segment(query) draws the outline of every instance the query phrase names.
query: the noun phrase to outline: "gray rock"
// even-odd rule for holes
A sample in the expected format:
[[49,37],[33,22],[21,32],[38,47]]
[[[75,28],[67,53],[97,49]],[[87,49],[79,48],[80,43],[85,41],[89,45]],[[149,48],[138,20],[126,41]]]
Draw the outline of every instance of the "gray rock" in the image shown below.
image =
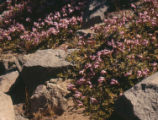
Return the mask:
[[82,27],[85,28],[87,28],[97,23],[99,23],[103,22],[103,21],[105,18],[105,14],[107,11],[109,7],[107,1],[108,0],[89,0],[89,2],[87,6],[87,8],[83,16],[83,23]]
[[19,75],[19,72],[17,71],[12,72],[1,76],[0,77],[0,91],[4,92],[8,92],[11,87],[15,82],[17,79]]
[[158,118],[158,72],[148,77],[141,82],[136,85],[132,88],[124,93],[124,94],[116,103],[116,109],[117,113],[121,115],[123,117],[128,120],[157,120]]
[[67,90],[68,80],[66,81],[61,80],[63,79],[51,79],[51,80],[46,82],[45,85],[39,85],[36,89],[31,97],[31,112],[33,113],[38,111],[42,109],[42,110],[46,111],[47,107],[45,106],[51,106],[52,110],[57,114],[61,114],[66,110],[67,106],[67,99],[65,98],[66,94],[70,93]]
[[0,74],[4,74],[9,72],[17,70],[17,71],[21,72],[22,68],[22,66],[19,62],[18,58],[14,56],[9,56],[11,57],[5,58],[0,60]]
[[25,60],[26,58],[26,63],[23,65],[26,67],[39,66],[44,67],[48,68],[46,67],[51,67],[55,68],[62,67],[70,65],[71,64],[66,61],[65,60],[66,56],[66,52],[63,50],[57,50],[49,49],[47,50],[39,50],[36,52],[32,54],[25,55],[24,58]]
[[2,92],[0,92],[0,120],[15,120],[15,115],[13,106],[12,101],[10,97],[10,96],[7,95]]
[[53,77],[56,77],[57,74],[64,71],[64,70],[73,65],[65,60],[67,55],[74,51],[73,49],[69,50],[67,50],[67,52],[63,50],[58,50],[48,49],[46,50],[39,50],[36,52],[32,54],[25,55],[23,58],[25,62],[23,69],[20,75],[23,80],[25,84],[31,88],[33,88],[42,83],[43,83]]

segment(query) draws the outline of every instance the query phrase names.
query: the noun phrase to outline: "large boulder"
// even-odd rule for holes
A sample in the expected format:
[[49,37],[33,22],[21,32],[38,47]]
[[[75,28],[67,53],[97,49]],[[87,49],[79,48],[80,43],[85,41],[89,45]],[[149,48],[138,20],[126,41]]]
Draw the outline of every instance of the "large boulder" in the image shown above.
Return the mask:
[[157,120],[158,118],[158,72],[145,79],[141,82],[136,85],[132,88],[124,93],[122,97],[116,102],[116,110],[118,114],[119,114],[126,120],[126,119],[131,120]]
[[19,75],[19,72],[17,71],[13,71],[15,72],[11,72],[7,74],[0,76],[0,91],[4,92],[8,92],[11,87],[16,81]]
[[13,106],[12,101],[10,97],[10,96],[7,95],[2,92],[0,92],[0,120],[15,120],[15,115]]
[[25,61],[23,67],[22,71],[20,75],[25,84],[31,88],[33,88],[40,84],[41,84],[53,77],[56,77],[57,74],[61,72],[62,72],[69,67],[73,66],[72,65],[71,63],[66,61],[66,59],[67,55],[71,53],[74,50],[68,50],[66,51],[58,49],[54,50],[52,49],[48,49],[46,50],[39,50],[36,52],[32,54],[30,54],[23,56],[23,61]]
[[67,86],[69,82],[69,80],[63,81],[64,80],[57,78],[59,79],[52,79],[46,82],[45,85],[41,85],[37,86],[37,87],[30,99],[31,103],[31,112],[34,113],[38,112],[39,110],[46,111],[47,111],[48,107],[48,106],[57,114],[61,114],[66,110],[67,106],[67,99],[65,97],[69,92],[68,93]]

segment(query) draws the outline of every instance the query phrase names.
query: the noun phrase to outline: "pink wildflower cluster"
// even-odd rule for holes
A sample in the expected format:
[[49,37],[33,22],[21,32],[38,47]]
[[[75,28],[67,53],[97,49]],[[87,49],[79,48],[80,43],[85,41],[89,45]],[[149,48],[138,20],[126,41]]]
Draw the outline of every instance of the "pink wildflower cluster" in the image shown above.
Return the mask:
[[[79,36],[79,46],[81,49],[78,55],[81,59],[80,61],[77,59],[79,65],[77,65],[78,74],[74,77],[78,79],[74,81],[74,89],[70,90],[74,93],[74,98],[81,104],[85,106],[89,111],[93,113],[96,118],[102,118],[106,118],[107,113],[111,114],[110,110],[112,109],[112,106],[116,99],[125,91],[144,78],[150,75],[158,70],[158,32],[157,34],[158,26],[158,4],[157,0],[142,0],[140,5],[137,5],[134,3],[131,4],[131,12],[122,12],[121,17],[117,16],[111,17],[111,16],[104,21],[105,25],[98,26],[90,28],[96,33],[85,40],[84,36]],[[81,95],[86,97],[82,99]],[[95,111],[96,113],[92,112]]]
[[[54,14],[56,15],[49,14],[51,15],[48,15],[44,21],[34,22],[34,26],[32,27],[32,31],[25,31],[25,33],[19,37],[21,38],[21,39],[27,42],[28,41],[30,41],[34,44],[32,45],[37,45],[44,40],[48,39],[49,38],[58,34],[63,29],[69,29],[67,28],[80,24],[78,23],[83,21],[82,20],[80,17],[65,18],[62,19],[60,16],[61,16],[59,12],[58,12],[56,13]],[[67,31],[71,33],[71,30]],[[46,28],[48,29],[45,29]]]
[[8,10],[6,10],[1,14],[0,19],[0,24],[1,22],[0,27],[2,27],[9,26],[10,24],[15,23],[15,18],[20,17],[21,13],[22,14],[26,7],[28,3],[29,2],[22,2],[24,3],[16,4],[15,5],[15,6],[8,5]]
[[[36,1],[32,1],[26,0],[25,2],[21,1],[18,2],[13,5],[11,0],[9,0],[7,4],[8,6],[7,10],[4,10],[4,11],[0,17],[0,25],[1,27],[0,32],[2,35],[0,38],[1,43],[6,41],[4,40],[13,40],[20,39],[23,45],[25,45],[21,47],[28,47],[25,49],[29,49],[37,46],[43,42],[50,41],[51,39],[52,43],[58,42],[53,39],[58,39],[58,37],[63,40],[68,39],[65,37],[69,36],[73,36],[73,32],[77,29],[82,20],[81,16],[80,18],[81,12],[85,7],[85,1],[80,0],[74,1],[68,1],[64,3],[60,10],[56,11],[53,11],[47,15],[46,16],[45,18],[39,18],[35,22],[34,18],[30,17],[30,16],[35,14],[34,12],[35,6],[37,7],[34,2]],[[47,42],[47,44],[52,44],[49,42]],[[21,27],[20,30],[17,26]],[[17,30],[12,30],[15,29]],[[66,33],[61,33],[64,32]],[[14,38],[13,36],[14,33]],[[66,35],[68,36],[63,36]]]
[[0,41],[9,40],[9,41],[13,39],[14,37],[18,36],[25,31],[25,29],[23,25],[18,23],[14,25],[12,25],[7,29],[3,30],[5,29],[0,29],[0,35],[1,33],[0,40]]

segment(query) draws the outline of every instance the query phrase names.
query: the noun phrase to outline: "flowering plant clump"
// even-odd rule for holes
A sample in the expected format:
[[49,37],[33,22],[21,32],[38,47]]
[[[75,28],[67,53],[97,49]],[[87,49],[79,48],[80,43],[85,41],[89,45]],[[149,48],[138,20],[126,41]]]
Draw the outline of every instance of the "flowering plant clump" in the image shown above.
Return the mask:
[[124,12],[120,18],[115,16],[115,17],[105,19],[105,25],[92,28],[96,34],[87,39],[81,38],[80,36],[79,42],[79,46],[80,50],[76,52],[71,56],[68,59],[73,61],[76,65],[73,70],[76,72],[71,72],[70,76],[76,79],[68,86],[68,90],[72,92],[78,106],[84,106],[89,113],[91,113],[92,119],[102,120],[110,117],[113,111],[113,106],[115,101],[123,92],[131,87],[139,81],[157,71],[158,67],[157,62],[158,64],[158,4],[157,0],[143,0],[139,5],[131,4],[131,10],[133,10],[131,14]]
[[[13,4],[11,0],[9,0],[7,4],[7,6],[2,13],[0,17],[0,46],[4,49],[23,49],[27,51],[29,51],[33,49],[43,48],[49,48],[59,46],[59,45],[64,43],[65,42],[71,42],[74,36],[74,32],[78,29],[81,22],[82,22],[82,18],[80,17],[83,9],[84,9],[84,1],[80,0],[74,1],[76,2],[70,1],[60,1],[59,5],[57,1],[52,2],[50,1],[40,0],[40,2],[35,0],[31,1],[30,0],[24,1],[20,1],[16,2]],[[53,5],[57,5],[57,7],[53,7],[52,11],[50,6],[51,4]],[[43,5],[45,9],[43,9],[40,12],[41,8],[38,6],[41,6]]]
[[141,0],[136,4],[132,3],[129,11],[124,11],[120,12],[119,16],[111,16],[104,20],[104,25],[90,28],[96,33],[89,37],[82,36],[76,37],[74,32],[79,28],[82,21],[82,13],[86,6],[87,1],[83,0],[24,0],[15,1],[11,0],[6,0],[0,7],[0,46],[3,50],[14,49],[16,50],[29,51],[35,50],[39,48],[55,48],[64,43],[68,43],[72,44],[75,40],[79,43],[73,47],[80,49],[73,53],[68,59],[74,63],[74,67],[69,71],[68,77],[74,78],[74,81],[68,86],[68,90],[70,90],[78,106],[80,107],[84,106],[93,119],[101,120],[110,118],[111,115],[114,110],[113,107],[114,103],[122,93],[144,78],[157,71],[158,69],[158,0]]

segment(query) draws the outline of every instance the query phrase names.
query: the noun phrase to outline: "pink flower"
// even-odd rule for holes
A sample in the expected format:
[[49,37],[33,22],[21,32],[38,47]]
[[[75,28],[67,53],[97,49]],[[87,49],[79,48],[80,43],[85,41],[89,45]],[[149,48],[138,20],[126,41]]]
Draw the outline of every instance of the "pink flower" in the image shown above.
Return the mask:
[[157,65],[157,62],[155,62],[150,64],[154,67],[158,66]]
[[142,55],[137,55],[138,58],[143,59],[143,55],[141,54]]
[[94,63],[94,67],[95,69],[99,67],[100,63],[98,61]]
[[96,98],[91,97],[90,99],[90,103],[93,104],[97,104],[98,102],[96,99]]
[[136,9],[136,7],[132,2],[131,7],[134,7],[132,8]]
[[83,75],[85,71],[86,70],[82,70],[78,73],[81,75]]
[[80,7],[76,6],[75,8],[76,10],[80,10]]
[[75,89],[75,85],[73,84],[69,84],[67,87],[67,89],[71,91],[71,89],[72,91],[74,87]]
[[81,96],[81,98],[82,100],[86,98],[86,96]]
[[98,62],[102,62],[102,60],[100,56],[98,56],[97,60]]
[[142,71],[138,70],[137,73],[137,78],[139,78],[143,76],[143,75]]
[[88,84],[90,88],[93,88],[93,86],[91,82],[92,81],[87,81],[87,85]]
[[85,42],[81,40],[78,42],[78,45],[82,46],[80,45],[85,45]]
[[58,31],[53,27],[52,27],[48,29],[48,34],[50,34],[57,35],[59,31]]
[[70,14],[71,13],[74,11],[74,10],[70,8],[68,9]]
[[80,78],[79,81],[78,79],[76,83],[79,85],[81,85],[85,83],[86,82],[85,78],[81,77],[83,78]]
[[96,58],[96,56],[92,55],[90,57],[91,60],[95,60]]
[[137,38],[141,38],[141,35],[137,34],[136,36]]
[[105,81],[105,78],[103,77],[99,77],[98,82],[101,83]]
[[69,9],[71,6],[71,4],[68,4]]
[[78,105],[78,107],[84,106],[83,105],[82,101],[78,100],[76,100],[76,101]]
[[113,79],[111,79],[110,85],[118,85],[119,84],[117,80]]
[[149,42],[148,40],[144,39],[142,43],[142,45],[147,46]]
[[144,76],[147,76],[149,72],[149,68],[148,70],[147,68],[143,70],[142,73]]
[[98,53],[97,51],[97,56],[101,56],[102,52],[100,50]]
[[85,69],[92,67],[93,66],[89,63],[88,62],[85,66]]
[[80,22],[84,21],[83,20],[83,18],[81,17],[77,17],[77,20]]
[[32,20],[30,18],[26,18],[26,21],[29,22]]
[[76,98],[80,98],[82,95],[82,93],[78,91],[75,91],[75,93],[74,97]]
[[123,96],[123,95],[122,91],[119,95],[119,96]]
[[120,35],[123,35],[124,33],[124,31],[122,31],[121,30]]
[[156,39],[155,35],[154,37],[153,35],[152,40],[155,41]]
[[113,51],[114,50],[109,50],[105,49],[101,51],[103,55],[107,55],[112,53]]
[[101,71],[101,75],[103,75],[107,74],[107,71],[103,70]]
[[126,73],[123,75],[126,77],[132,75],[132,71],[130,71]]

